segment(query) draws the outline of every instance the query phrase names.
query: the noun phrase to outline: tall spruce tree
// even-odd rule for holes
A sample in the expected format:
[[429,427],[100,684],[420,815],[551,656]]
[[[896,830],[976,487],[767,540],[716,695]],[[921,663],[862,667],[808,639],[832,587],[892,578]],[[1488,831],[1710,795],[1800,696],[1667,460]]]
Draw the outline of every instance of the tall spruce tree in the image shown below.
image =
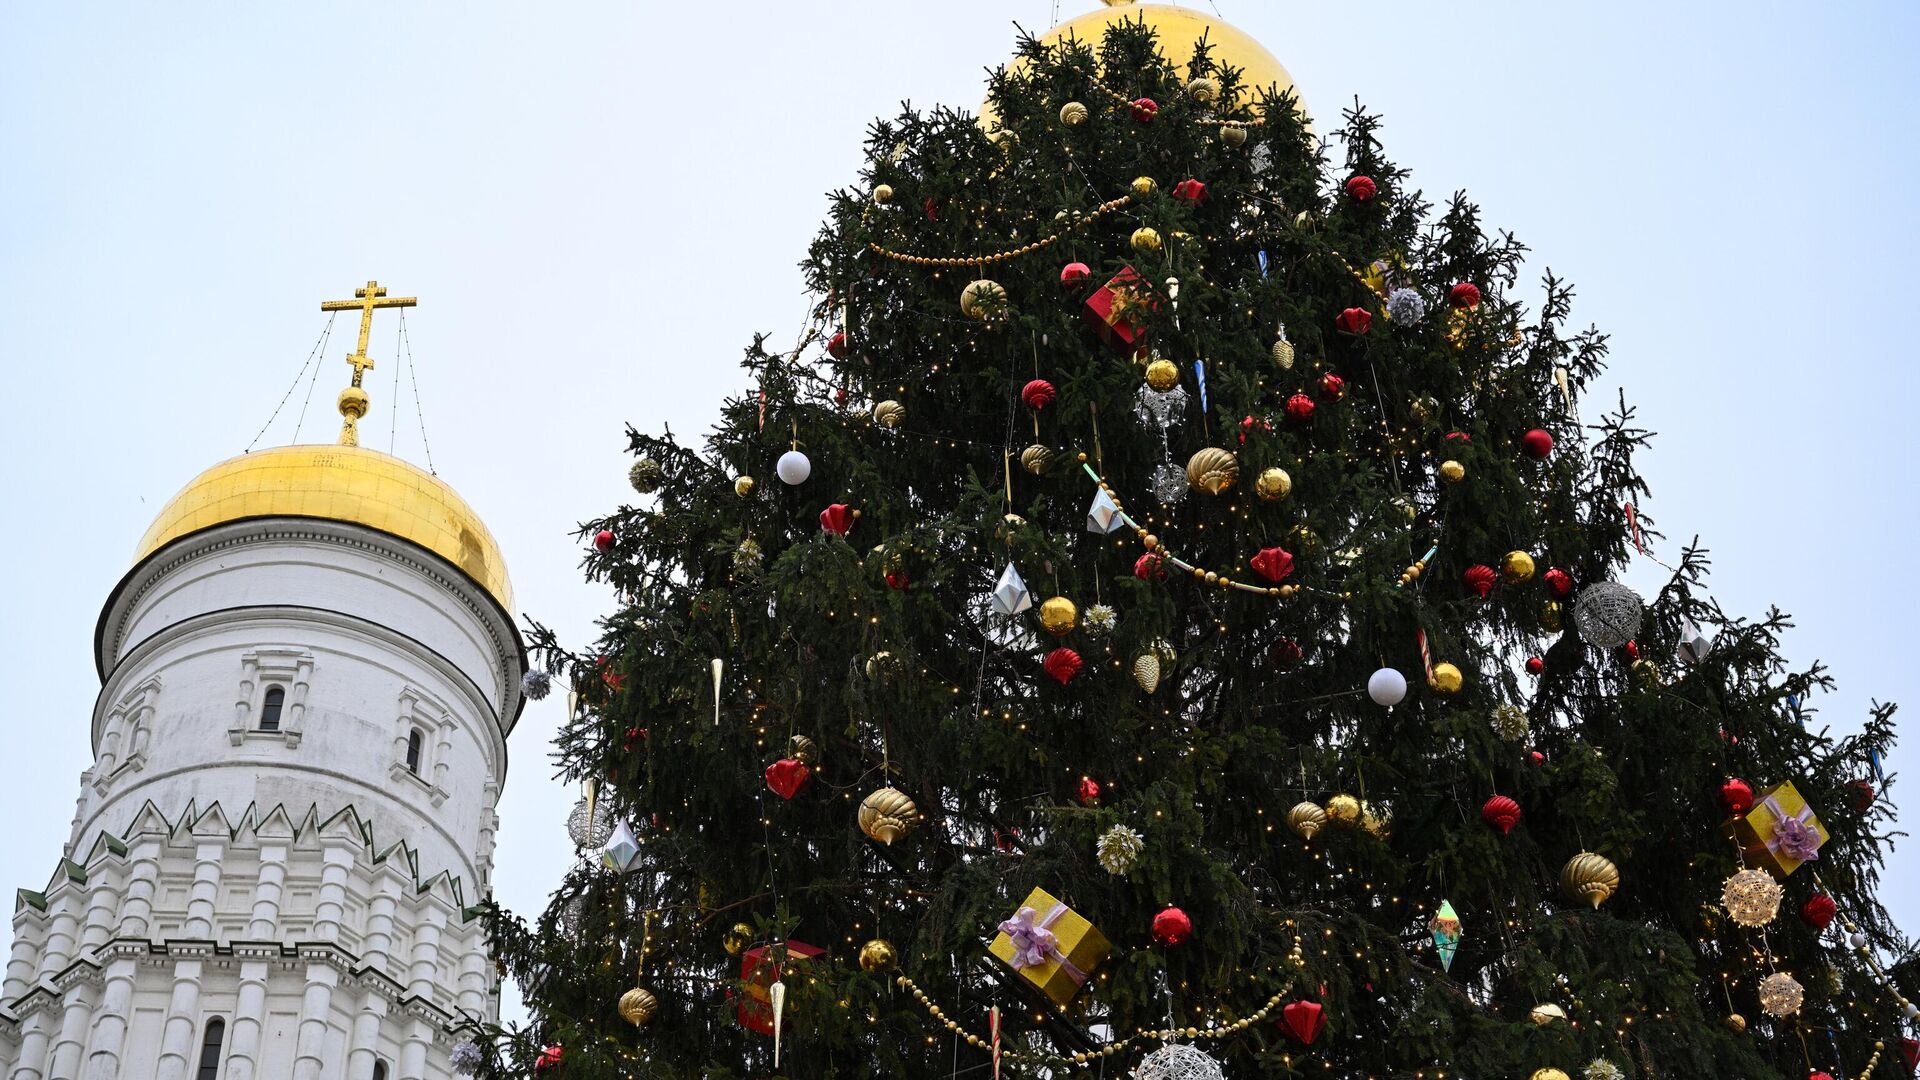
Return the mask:
[[[1909,950],[1874,898],[1891,819],[1875,770],[1893,737],[1890,706],[1841,740],[1811,722],[1823,670],[1788,666],[1777,646],[1786,617],[1735,618],[1704,592],[1705,552],[1686,549],[1645,608],[1614,579],[1662,548],[1633,459],[1649,438],[1624,402],[1582,422],[1582,391],[1600,374],[1606,337],[1569,327],[1571,287],[1549,274],[1530,310],[1518,295],[1523,245],[1488,231],[1463,195],[1434,208],[1382,150],[1376,117],[1356,108],[1322,142],[1289,96],[1246,86],[1206,48],[1123,23],[1096,43],[1021,42],[1022,64],[991,79],[994,131],[946,109],[874,123],[860,183],[840,192],[804,263],[816,325],[794,350],[747,349],[748,390],[726,401],[704,445],[630,431],[638,501],[585,524],[587,574],[622,598],[597,644],[573,652],[536,626],[537,657],[581,696],[558,744],[565,775],[597,784],[596,812],[630,825],[638,848],[624,872],[600,859],[595,836],[535,923],[491,911],[500,958],[527,989],[533,1028],[506,1033],[483,1073],[521,1076],[542,1051],[570,1078],[989,1075],[996,1017],[1003,1075],[1180,1075],[1164,1046],[1193,1045],[1232,1077],[1785,1077],[1858,1074],[1877,1047],[1891,1076],[1914,972],[1875,968]],[[1726,882],[1742,868],[1787,865],[1829,834],[1771,905],[1769,873]],[[776,970],[784,992],[778,1069],[765,1001]],[[1728,816],[1757,801],[1744,847]]]

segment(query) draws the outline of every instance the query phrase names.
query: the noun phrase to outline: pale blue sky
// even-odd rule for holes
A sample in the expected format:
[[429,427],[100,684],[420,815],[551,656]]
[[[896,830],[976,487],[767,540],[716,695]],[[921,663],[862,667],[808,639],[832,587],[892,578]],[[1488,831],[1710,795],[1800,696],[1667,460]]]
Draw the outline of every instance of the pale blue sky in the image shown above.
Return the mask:
[[[0,789],[0,886],[42,887],[54,869],[88,751],[93,621],[151,515],[199,469],[242,450],[272,411],[323,325],[316,305],[372,277],[422,301],[408,321],[436,464],[498,534],[524,609],[581,642],[611,597],[579,582],[570,524],[627,498],[621,424],[703,431],[721,394],[743,385],[734,361],[754,330],[792,336],[806,308],[795,266],[826,207],[822,192],[855,179],[865,124],[904,100],[971,106],[981,98],[982,68],[1011,54],[1014,21],[1037,31],[1092,0],[797,4],[29,4],[12,0],[0,45],[0,338],[13,400],[6,423],[1,662],[10,771]],[[1329,117],[1356,97],[1386,116],[1388,149],[1436,199],[1461,186],[1580,291],[1576,314],[1615,335],[1609,381],[1587,400],[1592,417],[1623,383],[1659,439],[1643,461],[1670,544],[1698,532],[1715,553],[1715,592],[1731,612],[1793,611],[1792,654],[1827,661],[1842,684],[1822,718],[1851,727],[1872,697],[1920,704],[1911,615],[1915,378],[1904,267],[1916,248],[1913,50],[1920,19],[1911,3],[1317,4],[1215,0],[1223,15],[1264,42],[1292,71],[1311,110]],[[561,823],[574,795],[549,781],[546,743],[561,709],[554,698],[526,711],[501,809],[500,895],[531,912],[570,856]],[[395,324],[376,326],[367,445],[387,447]],[[330,438],[346,343],[336,334],[303,437]],[[1920,859],[1904,848],[1884,895],[1920,931]],[[407,398],[397,452],[422,460]],[[291,438],[286,416],[266,442]]]

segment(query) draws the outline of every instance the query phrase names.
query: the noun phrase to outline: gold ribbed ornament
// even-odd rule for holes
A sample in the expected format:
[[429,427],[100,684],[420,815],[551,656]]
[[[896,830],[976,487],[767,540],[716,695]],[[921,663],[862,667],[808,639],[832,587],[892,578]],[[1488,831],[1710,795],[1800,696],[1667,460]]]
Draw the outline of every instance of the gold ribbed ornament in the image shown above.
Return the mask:
[[1354,827],[1359,824],[1363,813],[1360,801],[1351,794],[1341,793],[1331,796],[1326,805],[1326,811],[1332,823],[1341,827]]
[[1072,601],[1062,596],[1055,596],[1043,602],[1039,609],[1039,619],[1043,629],[1052,636],[1063,637],[1072,632],[1078,624],[1078,609]]
[[1089,117],[1089,111],[1086,105],[1078,101],[1069,101],[1062,106],[1059,113],[1059,118],[1062,123],[1068,126],[1078,126],[1084,123]]
[[1232,488],[1237,482],[1239,474],[1238,460],[1232,452],[1216,447],[1207,447],[1197,452],[1190,458],[1186,468],[1188,480],[1192,487],[1210,495],[1219,495]]
[[1537,1025],[1547,1025],[1557,1021],[1562,1022],[1567,1021],[1567,1015],[1564,1009],[1556,1003],[1545,1003],[1535,1006],[1530,1013],[1530,1020]]
[[858,811],[858,824],[862,832],[873,840],[889,845],[907,834],[922,819],[917,807],[909,796],[895,788],[886,787],[869,794],[862,802]]
[[903,403],[890,399],[881,401],[874,406],[873,417],[876,424],[887,429],[896,429],[905,421],[907,410]]
[[621,1017],[635,1026],[643,1026],[653,1019],[658,1009],[659,1004],[657,998],[645,988],[635,987],[626,991],[619,999],[618,1010]]
[[805,734],[795,734],[789,737],[787,756],[810,766],[816,765],[819,760],[819,751],[816,742]]
[[1035,443],[1022,450],[1020,461],[1023,468],[1031,474],[1041,475],[1052,465],[1056,457],[1055,452],[1045,445]]
[[970,318],[985,319],[992,317],[1003,311],[1007,303],[1007,294],[1003,287],[996,282],[988,279],[978,279],[965,286],[960,297],[960,307],[963,314]]
[[864,943],[858,954],[858,963],[862,970],[871,973],[876,973],[889,970],[896,966],[898,959],[897,951],[891,943],[884,939],[875,938]]
[[1286,498],[1291,492],[1292,482],[1289,474],[1283,469],[1276,467],[1270,467],[1263,470],[1256,479],[1255,490],[1257,496],[1266,501],[1276,501]]
[[1305,840],[1312,840],[1328,823],[1328,812],[1317,804],[1310,801],[1302,801],[1291,808],[1288,814],[1287,823],[1290,829]]
[[1607,857],[1591,852],[1581,852],[1572,857],[1564,866],[1560,876],[1560,886],[1572,898],[1586,902],[1595,909],[1612,896],[1621,883],[1617,867]]
[[1208,77],[1202,76],[1190,79],[1186,86],[1186,93],[1200,104],[1209,108],[1218,102],[1220,94],[1219,83]]

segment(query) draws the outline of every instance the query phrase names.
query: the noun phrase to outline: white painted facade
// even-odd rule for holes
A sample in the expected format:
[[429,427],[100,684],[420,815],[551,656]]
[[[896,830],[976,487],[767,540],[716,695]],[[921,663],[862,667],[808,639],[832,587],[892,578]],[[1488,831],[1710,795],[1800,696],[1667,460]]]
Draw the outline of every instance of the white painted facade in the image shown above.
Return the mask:
[[523,647],[507,613],[476,583],[427,550],[360,525],[309,518],[259,518],[222,524],[168,544],[130,571],[105,605],[95,641],[103,685],[91,720],[95,762],[83,779],[64,855],[45,887],[20,893],[0,1000],[0,1076],[13,1080],[281,1080],[439,1080],[453,1075],[448,1055],[471,1023],[497,1018],[499,984],[472,907],[490,890],[497,801],[506,772],[505,736],[520,710]]

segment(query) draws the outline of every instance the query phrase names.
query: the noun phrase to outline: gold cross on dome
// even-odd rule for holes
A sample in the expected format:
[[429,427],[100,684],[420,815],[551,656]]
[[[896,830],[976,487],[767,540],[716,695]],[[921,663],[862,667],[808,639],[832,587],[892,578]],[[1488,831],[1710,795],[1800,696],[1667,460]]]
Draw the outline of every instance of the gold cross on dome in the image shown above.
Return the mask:
[[365,370],[372,368],[375,363],[366,355],[373,313],[376,308],[400,308],[417,306],[417,297],[387,297],[387,289],[370,280],[365,287],[356,289],[353,300],[323,301],[321,311],[361,310],[361,317],[357,350],[346,359],[353,369],[352,386],[359,387]]

